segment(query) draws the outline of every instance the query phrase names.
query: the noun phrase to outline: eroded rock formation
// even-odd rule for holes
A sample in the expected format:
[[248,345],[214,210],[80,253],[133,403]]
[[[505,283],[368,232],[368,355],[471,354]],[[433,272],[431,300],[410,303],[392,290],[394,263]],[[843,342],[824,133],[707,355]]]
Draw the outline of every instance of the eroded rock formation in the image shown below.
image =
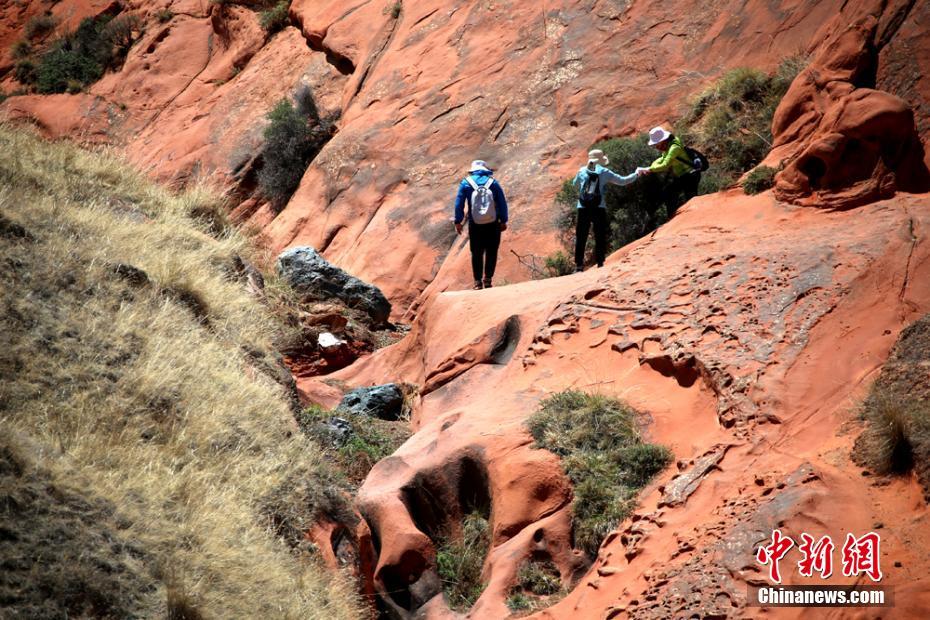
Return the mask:
[[776,112],[773,123],[774,149],[767,160],[786,167],[778,176],[775,190],[777,198],[799,204],[830,208],[851,208],[893,196],[896,190],[919,192],[930,190],[930,176],[925,163],[925,154],[910,105],[904,99],[882,90],[876,90],[877,69],[882,48],[892,39],[911,9],[910,4],[894,8],[902,14],[881,21],[882,14],[867,14],[851,25],[831,35],[809,65],[794,82]]

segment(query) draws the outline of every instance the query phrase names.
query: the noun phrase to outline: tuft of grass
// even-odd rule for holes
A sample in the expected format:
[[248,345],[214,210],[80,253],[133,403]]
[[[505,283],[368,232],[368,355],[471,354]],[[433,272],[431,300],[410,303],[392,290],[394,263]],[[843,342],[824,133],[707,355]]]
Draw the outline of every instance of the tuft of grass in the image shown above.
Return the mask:
[[58,24],[58,20],[50,12],[45,14],[33,16],[28,20],[24,26],[23,34],[27,40],[31,41],[45,36],[54,31]]
[[450,536],[438,545],[436,551],[437,569],[446,599],[451,609],[464,612],[470,608],[480,596],[485,586],[481,580],[481,576],[484,560],[490,547],[490,530],[487,518],[478,512],[472,512],[464,517],[462,524],[462,537],[458,540]]
[[396,0],[383,11],[393,19],[398,19],[401,15],[403,6],[401,0]]
[[174,12],[169,9],[171,8],[164,8],[157,11],[155,15],[158,22],[163,24],[171,21],[175,16]]
[[778,173],[777,169],[767,166],[758,166],[748,173],[742,184],[742,188],[747,195],[754,195],[760,193],[773,187],[775,175]]
[[512,612],[521,613],[531,613],[546,608],[561,600],[567,592],[561,581],[560,573],[553,562],[530,558],[522,563],[518,571],[517,583],[512,587],[506,602],[507,606]]
[[665,447],[643,442],[637,423],[637,413],[627,405],[615,399],[574,390],[568,390],[554,394],[541,402],[539,410],[528,419],[528,428],[538,447],[549,450],[561,457],[563,466],[574,487],[573,518],[575,545],[594,558],[605,536],[626,519],[635,507],[637,493],[672,461],[671,452]]
[[913,472],[922,486],[926,500],[930,503],[930,389],[926,381],[926,369],[930,362],[930,316],[925,316],[911,325],[902,332],[890,356],[861,408],[861,415],[867,423],[865,429],[857,439],[852,456],[857,463],[881,475],[908,475]]
[[65,142],[47,143],[24,130],[0,125],[0,309],[0,426],[42,464],[52,480],[113,505],[120,516],[110,540],[138,547],[133,566],[155,589],[123,594],[139,597],[141,610],[134,614],[114,613],[112,617],[153,617],[163,615],[167,599],[171,617],[265,617],[358,618],[362,613],[352,586],[344,578],[296,555],[282,538],[288,522],[298,529],[317,512],[339,508],[307,501],[297,483],[315,484],[314,493],[339,497],[338,477],[318,446],[295,429],[287,391],[266,368],[276,368],[271,339],[277,328],[265,309],[229,268],[235,257],[249,252],[246,240],[232,231],[213,238],[192,214],[206,199],[206,189],[175,194],[152,184],[107,152],[89,153]]
[[[361,415],[354,415],[344,411],[328,411],[318,406],[312,406],[303,410],[297,418],[301,430],[318,443],[326,447],[338,466],[339,471],[344,472],[351,484],[356,486],[361,484],[375,464],[395,452],[412,434],[408,422],[404,420],[392,422]],[[332,432],[329,423],[335,418],[346,421],[351,429],[348,438],[342,438]]]
[[288,14],[289,10],[290,0],[281,0],[272,7],[263,11],[259,15],[260,26],[270,35],[280,31],[288,24],[289,18]]
[[573,258],[569,257],[566,253],[560,250],[546,257],[544,263],[545,277],[557,277],[567,275],[574,273],[575,267]]

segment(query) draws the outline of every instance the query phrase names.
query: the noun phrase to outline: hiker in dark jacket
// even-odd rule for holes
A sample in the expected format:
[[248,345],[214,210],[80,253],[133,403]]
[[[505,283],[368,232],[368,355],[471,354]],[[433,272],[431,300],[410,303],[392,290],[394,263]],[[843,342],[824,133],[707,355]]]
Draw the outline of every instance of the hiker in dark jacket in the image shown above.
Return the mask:
[[503,190],[498,182],[492,176],[493,172],[483,160],[472,161],[468,176],[460,182],[454,208],[454,221],[456,232],[461,235],[465,216],[465,206],[468,206],[468,231],[474,281],[474,289],[491,288],[502,232],[507,229],[508,215],[508,206]]
[[585,249],[590,228],[594,225],[595,259],[599,268],[603,266],[606,256],[608,225],[605,197],[607,184],[628,185],[637,179],[637,173],[626,176],[619,175],[605,167],[609,164],[609,160],[602,150],[597,149],[589,152],[587,165],[580,169],[573,181],[574,186],[578,192],[575,255],[576,273],[583,271]]
[[652,202],[647,231],[653,229],[657,226],[656,213],[660,205],[665,204],[668,219],[671,219],[679,207],[697,195],[702,172],[695,167],[693,162],[680,138],[661,127],[656,127],[649,131],[649,145],[653,146],[662,153],[648,168],[642,170],[642,174],[663,174],[658,191]]

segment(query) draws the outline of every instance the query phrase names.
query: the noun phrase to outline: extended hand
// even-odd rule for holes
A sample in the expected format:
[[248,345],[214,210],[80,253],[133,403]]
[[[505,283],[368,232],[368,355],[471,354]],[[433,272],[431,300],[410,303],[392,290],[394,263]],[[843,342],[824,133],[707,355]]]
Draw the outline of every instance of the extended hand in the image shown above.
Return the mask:
[[456,232],[457,235],[461,235],[461,234],[463,230],[463,224],[461,223],[456,223],[454,224]]
[[500,229],[502,232],[507,230],[508,226],[506,222],[500,222]]

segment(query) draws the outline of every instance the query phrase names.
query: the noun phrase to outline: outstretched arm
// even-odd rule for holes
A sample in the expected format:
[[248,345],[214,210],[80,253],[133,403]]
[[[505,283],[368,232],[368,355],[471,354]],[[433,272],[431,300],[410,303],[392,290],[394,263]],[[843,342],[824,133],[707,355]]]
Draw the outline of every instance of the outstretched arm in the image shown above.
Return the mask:
[[606,168],[601,174],[604,181],[608,183],[622,186],[630,184],[636,180],[638,176],[635,172],[629,175],[619,175]]

